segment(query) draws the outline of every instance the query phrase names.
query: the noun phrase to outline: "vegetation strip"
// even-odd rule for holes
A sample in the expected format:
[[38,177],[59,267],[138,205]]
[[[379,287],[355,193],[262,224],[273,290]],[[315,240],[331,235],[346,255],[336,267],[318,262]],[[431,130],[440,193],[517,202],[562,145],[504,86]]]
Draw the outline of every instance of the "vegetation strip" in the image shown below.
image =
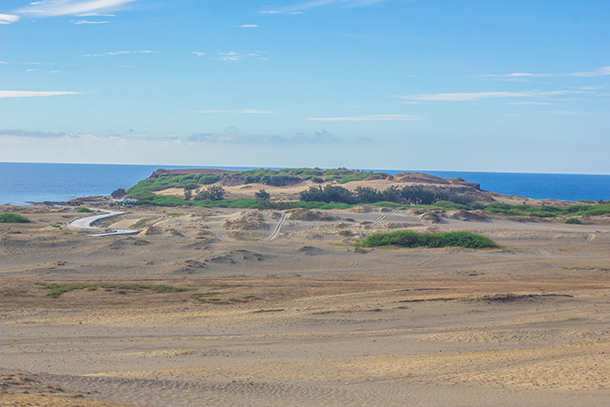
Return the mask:
[[49,290],[47,295],[52,298],[58,298],[61,294],[76,290],[81,290],[85,289],[89,291],[94,291],[99,288],[108,289],[116,289],[122,291],[126,290],[137,291],[149,290],[155,293],[172,293],[192,291],[198,290],[195,288],[176,287],[167,285],[133,284],[135,283],[120,284],[96,283],[90,284],[66,283],[68,284],[46,284],[40,288]]
[[495,248],[499,247],[494,241],[484,236],[478,235],[468,232],[454,232],[434,234],[435,233],[423,233],[405,230],[400,230],[392,232],[372,234],[365,238],[362,242],[357,245],[360,247],[372,247],[393,246],[410,248],[423,247],[437,248],[446,247],[460,247],[477,249],[484,248]]
[[27,223],[31,222],[29,219],[21,215],[13,213],[4,213],[0,214],[0,223]]
[[[389,179],[393,176],[383,173],[349,170],[344,168],[323,170],[318,168],[298,168],[275,170],[263,169],[243,171],[227,172],[220,174],[199,174],[175,175],[160,168],[150,177],[139,182],[127,191],[129,198],[137,200],[139,205],[174,207],[179,206],[268,209],[283,210],[300,208],[309,209],[347,209],[356,205],[366,204],[385,207],[430,206],[446,210],[476,210],[513,216],[546,217],[569,216],[597,216],[610,214],[610,204],[595,204],[583,201],[565,208],[550,206],[511,205],[497,202],[486,204],[476,202],[474,196],[439,190],[431,190],[418,186],[390,187],[382,191],[369,187],[359,187],[352,191],[340,185],[313,186],[301,192],[299,201],[283,202],[271,202],[269,193],[261,189],[254,198],[235,200],[225,199],[225,190],[219,185],[211,185],[220,182],[227,185],[258,183],[276,186],[289,185],[308,180],[318,183],[334,182],[338,184],[369,179]],[[174,196],[158,196],[152,192],[169,188],[183,188],[187,199]],[[210,185],[195,195],[191,192],[203,185]]]

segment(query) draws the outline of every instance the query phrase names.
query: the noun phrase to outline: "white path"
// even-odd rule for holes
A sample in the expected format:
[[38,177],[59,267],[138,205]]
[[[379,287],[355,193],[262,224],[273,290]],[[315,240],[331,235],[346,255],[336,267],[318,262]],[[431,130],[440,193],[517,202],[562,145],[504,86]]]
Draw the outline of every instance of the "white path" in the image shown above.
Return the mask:
[[277,237],[277,236],[281,230],[281,229],[287,218],[288,214],[284,213],[283,213],[280,219],[271,233],[271,234],[261,241],[264,242],[270,241]]
[[[108,219],[125,214],[123,212],[109,211],[104,211],[102,214],[94,215],[82,218],[76,219],[68,223],[68,228],[79,229],[89,231],[101,231],[106,230],[93,225],[105,219]],[[133,235],[138,234],[139,230],[116,229],[99,233],[89,234],[89,236],[103,237],[104,236]]]

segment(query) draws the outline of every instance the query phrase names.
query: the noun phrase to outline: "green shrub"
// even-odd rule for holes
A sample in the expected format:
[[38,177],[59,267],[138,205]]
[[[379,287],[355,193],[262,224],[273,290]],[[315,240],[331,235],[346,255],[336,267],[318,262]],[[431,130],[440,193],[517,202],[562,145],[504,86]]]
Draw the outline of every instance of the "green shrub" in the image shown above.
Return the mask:
[[579,225],[584,223],[580,220],[581,219],[576,218],[570,218],[564,221],[565,224],[577,224]]
[[262,189],[255,193],[255,198],[261,200],[269,200],[271,196],[270,195],[270,194],[263,189]]
[[446,247],[485,248],[493,248],[499,246],[490,239],[484,236],[473,234],[469,232],[453,232],[436,234],[430,233],[422,233],[406,230],[399,230],[391,232],[374,234],[367,237],[360,243],[361,247],[395,246],[408,248],[423,247],[429,247],[433,248]]
[[85,207],[82,207],[77,210],[78,213],[90,213],[95,212],[95,211]]
[[199,201],[203,201],[207,200],[212,201],[219,201],[223,200],[225,194],[225,190],[219,186],[211,186],[206,189],[199,192],[195,198],[195,200]]
[[171,212],[173,213],[168,213],[167,216],[184,216],[184,213],[178,212]]
[[21,215],[13,213],[4,213],[0,214],[0,223],[27,223],[31,222],[29,219]]

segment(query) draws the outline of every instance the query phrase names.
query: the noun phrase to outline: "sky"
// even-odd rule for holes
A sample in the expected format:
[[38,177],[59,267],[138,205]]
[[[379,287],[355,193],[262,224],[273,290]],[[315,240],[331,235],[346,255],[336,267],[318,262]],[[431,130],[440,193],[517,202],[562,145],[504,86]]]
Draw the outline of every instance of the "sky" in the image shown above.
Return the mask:
[[3,0],[0,6],[0,162],[90,163],[262,167],[342,167],[362,169],[610,174],[610,2],[606,0],[312,0],[51,0],[35,1]]

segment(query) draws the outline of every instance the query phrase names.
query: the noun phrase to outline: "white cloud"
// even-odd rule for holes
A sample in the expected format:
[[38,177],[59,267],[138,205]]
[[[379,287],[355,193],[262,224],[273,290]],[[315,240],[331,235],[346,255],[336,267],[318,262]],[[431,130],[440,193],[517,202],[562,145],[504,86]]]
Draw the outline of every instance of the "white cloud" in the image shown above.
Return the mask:
[[605,66],[607,67],[602,67],[590,72],[584,72],[570,73],[569,76],[580,77],[594,77],[601,76],[610,75],[610,66]]
[[366,6],[387,1],[389,0],[314,0],[312,1],[303,2],[292,6],[286,7],[276,10],[267,10],[259,11],[259,13],[266,14],[302,14],[302,10],[304,10],[327,5],[336,4],[346,7],[357,7]]
[[512,78],[535,77],[594,77],[610,75],[610,65],[605,67],[600,67],[593,71],[585,72],[561,73],[557,74],[547,73],[517,73],[494,75],[481,75],[481,77],[504,78]]
[[544,92],[538,91],[508,92],[486,92],[464,93],[450,93],[428,94],[424,94],[405,96],[393,96],[402,99],[421,101],[476,101],[485,99],[502,98],[541,98],[562,95],[592,93],[596,92],[580,91],[561,91],[548,91]]
[[553,103],[544,102],[526,101],[523,101],[519,102],[509,102],[510,105],[549,105]]
[[38,69],[26,69],[25,72],[31,72],[38,71]]
[[108,55],[113,56],[127,54],[149,54],[158,53],[158,51],[142,50],[140,51],[125,51],[109,52],[98,54],[86,54],[82,56],[87,57],[95,57],[106,56]]
[[27,14],[35,16],[45,17],[69,15],[75,15],[95,13],[101,13],[108,12],[119,9],[123,6],[129,3],[135,2],[137,0],[46,0],[32,3],[28,6],[16,12],[20,14]]
[[255,24],[247,24],[238,26],[240,28],[256,28],[259,26]]
[[60,96],[63,95],[71,95],[82,94],[82,92],[64,91],[16,91],[0,90],[0,98],[9,98],[32,97]]
[[19,16],[15,15],[4,14],[0,14],[0,24],[10,24],[18,21],[19,20]]
[[72,20],[69,22],[71,22],[76,25],[85,24],[102,24],[111,23],[111,21],[98,21],[80,20]]
[[117,16],[115,14],[103,13],[80,13],[82,14],[77,14],[77,16],[82,17],[98,16],[99,17],[113,17]]
[[307,118],[307,120],[316,121],[401,121],[420,120],[424,120],[418,116],[410,115],[363,115],[365,116],[345,117],[319,118]]
[[219,61],[238,61],[250,57],[255,57],[260,60],[268,60],[262,56],[261,52],[239,53],[230,51],[228,52],[221,52],[217,53],[217,57],[215,59]]
[[220,113],[237,114],[274,114],[278,112],[272,111],[268,111],[252,109],[240,109],[236,110],[210,110],[194,111],[190,113],[216,114]]
[[556,115],[587,115],[592,114],[587,112],[568,111],[556,111],[551,114]]
[[199,52],[195,51],[195,52],[190,53],[193,54],[197,56],[204,56],[207,54],[204,52]]

